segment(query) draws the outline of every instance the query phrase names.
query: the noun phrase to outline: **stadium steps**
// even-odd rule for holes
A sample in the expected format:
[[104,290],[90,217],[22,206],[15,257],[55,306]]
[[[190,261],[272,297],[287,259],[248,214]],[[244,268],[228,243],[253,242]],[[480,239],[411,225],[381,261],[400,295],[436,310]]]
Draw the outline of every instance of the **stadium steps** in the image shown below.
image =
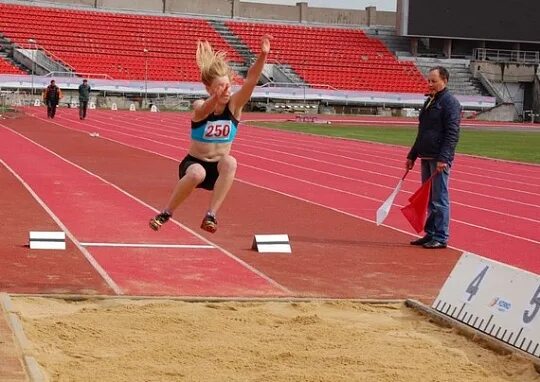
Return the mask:
[[372,91],[422,93],[427,90],[426,81],[413,63],[398,61],[393,53],[378,39],[367,36],[362,30],[349,28],[335,28],[316,26],[291,25],[257,22],[241,22],[228,20],[224,23],[253,51],[257,51],[261,35],[268,34],[281,36],[273,42],[269,58],[269,63],[289,65],[282,68],[290,74],[294,73],[313,87],[329,87],[337,89],[364,90]]
[[448,85],[449,90],[455,94],[463,95],[482,96],[490,96],[489,92],[483,87],[481,83],[472,76],[469,67],[469,60],[459,59],[446,59],[422,57],[409,58],[414,61],[418,69],[426,76],[431,68],[438,65],[442,65],[448,69],[450,73],[450,79]]
[[[231,67],[238,72],[245,75],[250,65],[256,60],[256,56],[246,44],[226,25],[224,21],[218,20],[209,20],[209,22],[214,28],[245,60],[244,66],[236,67],[231,62]],[[288,82],[299,84],[305,84],[302,78],[292,69],[290,65],[274,62],[274,70],[278,70],[283,76],[288,79]],[[269,78],[264,78],[263,83],[273,81]]]
[[219,20],[208,20],[209,22],[214,28],[230,45],[234,47],[237,52],[243,57],[246,63],[251,61],[255,57],[247,45],[244,44],[226,25],[223,21]]
[[396,29],[393,27],[375,26],[364,29],[365,34],[371,38],[379,39],[389,50],[395,54],[399,54],[403,56],[410,55],[410,42],[409,38],[396,35]]
[[244,59],[244,63],[237,63],[231,62],[230,64],[233,69],[234,70],[244,76],[246,75],[248,68],[248,63],[255,59],[255,57],[247,45],[246,45],[227,27],[223,21],[219,20],[207,20],[211,25],[223,38],[231,47],[235,49],[238,54]]
[[275,65],[287,78],[288,78],[291,83],[300,84],[306,84],[306,83],[294,70],[290,65],[286,64],[279,63]]
[[1,35],[0,36],[0,60],[2,60],[1,64],[0,73],[19,74],[30,74],[30,70],[24,66],[18,63],[12,59],[14,46],[10,41]]

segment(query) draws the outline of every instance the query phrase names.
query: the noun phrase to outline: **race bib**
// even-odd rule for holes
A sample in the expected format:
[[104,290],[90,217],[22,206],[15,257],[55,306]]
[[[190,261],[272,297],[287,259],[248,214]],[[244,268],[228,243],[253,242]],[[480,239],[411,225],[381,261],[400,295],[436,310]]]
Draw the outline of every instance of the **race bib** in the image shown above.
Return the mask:
[[208,121],[203,135],[204,139],[215,140],[228,140],[231,132],[231,121]]

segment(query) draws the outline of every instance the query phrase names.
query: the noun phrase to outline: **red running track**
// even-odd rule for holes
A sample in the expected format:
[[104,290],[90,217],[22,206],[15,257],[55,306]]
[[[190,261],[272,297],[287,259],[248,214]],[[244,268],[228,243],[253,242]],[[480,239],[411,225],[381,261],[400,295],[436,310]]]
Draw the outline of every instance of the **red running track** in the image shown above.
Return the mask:
[[[148,295],[246,296],[280,296],[289,291],[242,261],[181,226],[172,224],[157,237],[147,226],[148,218],[155,213],[150,207],[101,178],[79,167],[14,131],[0,125],[0,150],[3,162],[10,171],[20,177],[35,194],[39,195],[40,201],[64,227],[60,226],[76,244],[88,261],[101,276],[112,292],[119,294]],[[63,269],[63,273],[70,275],[69,262],[58,259],[56,266]],[[95,291],[102,291],[101,283],[94,279]],[[159,245],[167,248],[148,248],[149,245]],[[32,251],[37,257],[42,251]],[[189,246],[183,249],[174,246]]]
[[[239,160],[238,181],[264,187],[366,219],[373,221],[375,211],[392,190],[401,175],[407,148],[401,147],[313,136],[253,127],[243,125],[235,143],[234,154]],[[451,242],[453,246],[540,274],[540,232],[539,228],[540,166],[457,155],[452,171],[451,184],[452,209]],[[74,112],[64,112],[56,122],[63,126],[87,132],[96,131],[103,137],[178,160],[184,154],[188,144],[189,116],[170,113],[159,114],[97,111],[93,113],[91,120],[80,122]],[[406,204],[406,199],[419,185],[419,173],[413,170],[396,201],[396,207]],[[386,225],[399,230],[413,233],[397,209],[393,208]]]
[[[215,243],[280,284],[297,296],[355,297],[360,298],[401,298],[410,297],[430,301],[437,293],[460,253],[454,250],[428,251],[408,245],[411,235],[386,227],[378,227],[358,216],[346,213],[268,188],[250,184],[244,180],[236,182],[221,213],[220,229],[216,235],[204,235]],[[58,126],[67,124],[65,118],[77,117],[62,109],[62,114],[55,122],[26,117],[4,123],[12,129],[34,141],[89,172],[99,175],[102,181],[134,196],[148,205],[160,206],[168,197],[176,177],[178,156],[183,155],[183,151],[158,142],[159,155],[137,148],[133,148],[103,138],[104,127],[99,138],[92,138],[88,134]],[[104,259],[96,248],[89,247],[101,266],[115,278],[111,270],[123,267],[136,285],[147,283],[153,288],[163,290],[156,277],[149,276],[146,269],[163,260],[162,266],[172,270],[171,262],[178,259],[168,260],[165,251],[163,258],[151,254],[145,250]],[[249,248],[254,233],[271,233],[286,232],[290,234],[293,245],[293,255],[260,255]],[[199,231],[198,226],[210,194],[197,191],[180,210],[176,218],[186,226]],[[120,136],[134,138],[138,143],[151,141],[120,133],[121,127],[111,124],[105,113],[102,124]],[[133,219],[129,211],[136,206],[122,205],[120,219]],[[236,273],[227,271],[223,276],[228,278],[231,284],[239,282]],[[124,237],[133,239],[138,230],[127,230]],[[164,158],[162,151],[169,149],[174,159]],[[176,227],[167,224],[157,237]],[[148,217],[135,214],[136,218],[146,224]],[[147,263],[136,263],[137,256],[148,259]],[[95,223],[99,217],[95,215],[86,221]],[[121,287],[130,288],[132,284],[125,282]],[[221,282],[217,282],[215,288],[220,288]],[[239,296],[246,295],[238,291]]]

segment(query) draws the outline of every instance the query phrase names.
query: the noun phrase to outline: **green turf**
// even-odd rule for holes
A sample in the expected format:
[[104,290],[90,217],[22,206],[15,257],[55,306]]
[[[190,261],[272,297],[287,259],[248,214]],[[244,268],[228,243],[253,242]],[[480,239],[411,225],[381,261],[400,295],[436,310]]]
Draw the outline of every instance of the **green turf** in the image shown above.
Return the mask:
[[[462,128],[456,152],[494,158],[534,163],[540,163],[540,131],[500,131],[481,129]],[[332,124],[333,125],[289,122],[257,122],[256,126],[262,126],[328,136],[340,137],[391,144],[402,145],[410,147],[414,141],[417,131],[416,127],[390,127],[360,126]]]

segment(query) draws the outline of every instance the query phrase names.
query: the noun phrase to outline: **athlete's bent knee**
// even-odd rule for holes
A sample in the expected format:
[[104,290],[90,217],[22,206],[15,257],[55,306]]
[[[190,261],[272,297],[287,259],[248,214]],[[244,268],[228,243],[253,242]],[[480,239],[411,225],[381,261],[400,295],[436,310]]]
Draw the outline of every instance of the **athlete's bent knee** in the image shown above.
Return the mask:
[[218,170],[220,174],[233,174],[236,172],[237,166],[237,162],[235,158],[231,156],[224,156],[219,162],[218,166]]
[[187,181],[196,185],[201,183],[205,179],[206,175],[206,173],[203,167],[199,165],[191,165],[186,172],[185,177]]

